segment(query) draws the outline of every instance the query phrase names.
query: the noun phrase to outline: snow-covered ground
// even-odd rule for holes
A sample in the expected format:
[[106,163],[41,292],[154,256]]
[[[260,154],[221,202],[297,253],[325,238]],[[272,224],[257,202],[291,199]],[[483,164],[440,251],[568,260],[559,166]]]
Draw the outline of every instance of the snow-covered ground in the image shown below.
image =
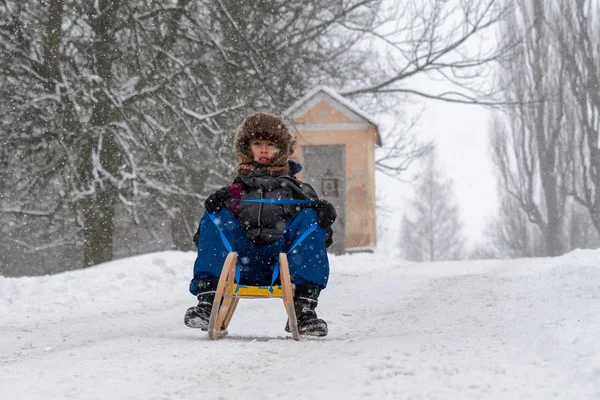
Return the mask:
[[284,332],[285,312],[279,300],[242,300],[229,328],[230,336],[220,341],[210,341],[206,333],[183,326],[184,310],[196,301],[186,290],[195,254],[174,252],[155,253],[112,262],[89,269],[43,277],[21,278],[0,278],[0,399],[13,399],[357,399],[600,399],[600,251],[577,251],[559,258],[500,261],[481,261],[414,264],[380,254],[331,257],[332,273],[329,287],[322,295],[318,314],[329,322],[330,334],[325,338],[294,341]]

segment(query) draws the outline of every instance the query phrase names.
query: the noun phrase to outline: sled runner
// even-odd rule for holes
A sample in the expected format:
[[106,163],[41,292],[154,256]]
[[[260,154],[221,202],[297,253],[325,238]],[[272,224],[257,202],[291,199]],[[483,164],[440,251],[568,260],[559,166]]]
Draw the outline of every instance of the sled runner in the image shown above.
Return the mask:
[[281,298],[288,316],[291,334],[294,340],[300,340],[300,335],[298,329],[297,319],[293,301],[294,288],[291,282],[287,254],[279,253],[279,262],[274,271],[273,282],[279,274],[281,285],[261,286],[247,286],[238,284],[236,279],[237,261],[237,252],[229,252],[220,275],[212,308],[208,328],[209,337],[214,340],[224,338],[228,333],[227,328],[236,309],[238,303],[241,298]]

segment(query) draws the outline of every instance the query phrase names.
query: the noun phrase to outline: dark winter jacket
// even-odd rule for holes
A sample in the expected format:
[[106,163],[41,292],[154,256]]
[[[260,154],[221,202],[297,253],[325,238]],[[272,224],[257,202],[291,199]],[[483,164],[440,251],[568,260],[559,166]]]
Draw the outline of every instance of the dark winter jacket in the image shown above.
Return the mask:
[[[220,189],[207,198],[204,207],[214,213],[224,206],[231,210],[240,223],[246,234],[255,246],[261,246],[273,243],[280,239],[287,223],[301,210],[307,207],[314,207],[319,214],[317,222],[323,227],[327,226],[326,248],[333,243],[331,225],[336,217],[335,208],[324,200],[311,204],[273,204],[241,201],[245,200],[274,199],[319,200],[317,194],[311,186],[296,179],[295,175],[303,168],[299,164],[289,159],[294,152],[296,140],[283,117],[265,112],[256,112],[247,116],[238,127],[234,139],[234,149],[240,160],[236,168],[238,176],[231,186]],[[266,165],[255,161],[251,146],[252,140],[266,140],[272,142],[278,150]],[[198,243],[199,231],[194,237],[194,242]],[[330,207],[323,207],[324,203]]]
[[263,168],[256,168],[250,175],[237,177],[228,189],[231,199],[226,203],[228,207],[239,221],[247,236],[255,246],[267,245],[275,242],[280,238],[288,221],[301,210],[310,206],[301,204],[276,204],[245,202],[238,200],[277,199],[318,200],[318,196],[311,186],[298,180],[292,176],[302,168],[297,162],[289,161],[290,175],[276,177],[268,175]]

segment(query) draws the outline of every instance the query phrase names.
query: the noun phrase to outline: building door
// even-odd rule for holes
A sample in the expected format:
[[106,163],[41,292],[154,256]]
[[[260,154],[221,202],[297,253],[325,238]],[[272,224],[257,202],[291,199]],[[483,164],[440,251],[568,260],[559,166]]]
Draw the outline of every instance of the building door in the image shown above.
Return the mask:
[[302,180],[313,187],[321,199],[325,199],[333,204],[337,212],[337,218],[332,227],[334,231],[333,244],[329,247],[328,251],[337,254],[343,254],[345,251],[345,204],[346,200],[345,169],[345,150],[344,145],[316,145],[312,146],[302,146],[302,155],[303,163]]

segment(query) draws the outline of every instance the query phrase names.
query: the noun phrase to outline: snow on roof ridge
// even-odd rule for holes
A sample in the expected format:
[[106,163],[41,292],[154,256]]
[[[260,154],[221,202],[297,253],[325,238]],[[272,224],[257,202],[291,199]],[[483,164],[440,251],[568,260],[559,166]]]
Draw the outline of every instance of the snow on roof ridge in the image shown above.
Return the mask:
[[378,124],[376,123],[376,119],[366,113],[353,103],[345,98],[336,91],[329,87],[324,85],[320,85],[311,90],[287,109],[283,113],[283,115],[288,116],[296,109],[318,93],[323,92],[330,96],[343,105],[378,128]]

